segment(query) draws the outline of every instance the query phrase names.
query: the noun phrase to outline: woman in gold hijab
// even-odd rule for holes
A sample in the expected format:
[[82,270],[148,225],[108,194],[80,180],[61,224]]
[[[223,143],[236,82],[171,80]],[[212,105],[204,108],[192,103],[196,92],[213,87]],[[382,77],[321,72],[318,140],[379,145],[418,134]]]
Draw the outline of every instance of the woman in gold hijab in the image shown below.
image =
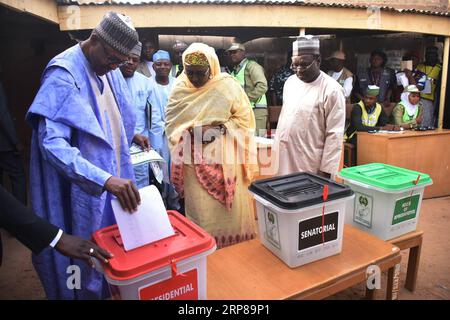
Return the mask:
[[169,100],[166,112],[166,131],[172,155],[172,170],[171,179],[180,195],[185,198],[186,216],[215,237],[218,248],[223,247],[254,238],[256,234],[256,226],[252,202],[247,189],[258,168],[256,162],[256,145],[253,138],[255,126],[255,119],[248,99],[244,91],[236,80],[226,73],[221,73],[218,59],[213,48],[201,43],[193,43],[183,54],[184,71],[178,78]]

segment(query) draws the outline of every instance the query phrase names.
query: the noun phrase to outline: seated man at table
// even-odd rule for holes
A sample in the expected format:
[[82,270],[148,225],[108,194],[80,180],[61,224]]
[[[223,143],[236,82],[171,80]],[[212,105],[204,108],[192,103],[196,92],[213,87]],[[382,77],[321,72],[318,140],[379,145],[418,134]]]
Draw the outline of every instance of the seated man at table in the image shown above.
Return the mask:
[[380,103],[377,102],[377,97],[379,93],[379,87],[373,85],[369,85],[361,101],[355,104],[354,105],[352,110],[350,124],[347,130],[344,138],[346,142],[356,145],[356,134],[359,130],[365,132],[383,130],[396,131],[401,130],[399,126],[388,124],[388,118],[383,109]]

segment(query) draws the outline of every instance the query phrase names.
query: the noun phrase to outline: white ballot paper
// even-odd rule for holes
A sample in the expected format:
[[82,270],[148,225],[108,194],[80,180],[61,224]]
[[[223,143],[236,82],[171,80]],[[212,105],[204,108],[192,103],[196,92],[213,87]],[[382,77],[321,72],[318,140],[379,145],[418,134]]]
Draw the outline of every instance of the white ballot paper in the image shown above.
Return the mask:
[[174,235],[174,231],[170,222],[167,212],[160,194],[158,190],[154,185],[150,185],[139,190],[142,204],[138,206],[138,210],[131,214],[123,209],[118,199],[112,199],[112,206],[124,246],[125,250],[128,251],[147,244]]
[[394,134],[402,134],[406,132],[407,131],[398,131],[382,130],[378,130],[377,133],[381,133]]
[[134,166],[139,165],[146,163],[156,162],[160,162],[164,163],[165,161],[158,152],[157,153],[154,149],[148,150],[150,151],[145,151],[134,145],[133,144],[130,148],[130,155],[132,163]]

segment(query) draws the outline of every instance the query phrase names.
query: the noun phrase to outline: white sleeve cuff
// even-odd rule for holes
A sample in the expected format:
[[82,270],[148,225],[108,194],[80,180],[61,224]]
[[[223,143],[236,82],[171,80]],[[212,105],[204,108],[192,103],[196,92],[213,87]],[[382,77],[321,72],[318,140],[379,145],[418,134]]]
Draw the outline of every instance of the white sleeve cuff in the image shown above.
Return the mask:
[[50,247],[54,248],[60,239],[63,233],[63,232],[60,228],[57,234],[53,240],[49,245]]
[[348,77],[344,82],[344,86],[343,84],[345,94],[345,98],[347,98],[351,95],[353,88],[353,77]]

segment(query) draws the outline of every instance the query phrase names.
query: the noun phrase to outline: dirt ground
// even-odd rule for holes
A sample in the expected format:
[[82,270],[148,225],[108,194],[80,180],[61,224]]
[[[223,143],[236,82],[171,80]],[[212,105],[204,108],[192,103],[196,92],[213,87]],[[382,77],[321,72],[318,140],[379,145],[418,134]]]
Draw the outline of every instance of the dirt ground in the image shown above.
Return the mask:
[[[403,288],[405,278],[408,255],[407,251],[402,252],[402,257],[399,299],[403,300],[422,299],[439,299],[450,300],[450,197],[423,200],[418,229],[424,230],[424,240],[422,248],[417,286],[414,294]],[[31,263],[30,251],[2,230],[3,242],[3,264],[0,268],[0,299],[45,299],[45,295],[38,278]],[[333,299],[357,300],[364,299],[365,288],[364,284],[360,284],[327,298]],[[382,299],[385,292],[378,292],[377,298]],[[382,287],[384,287],[386,280],[383,276]]]

